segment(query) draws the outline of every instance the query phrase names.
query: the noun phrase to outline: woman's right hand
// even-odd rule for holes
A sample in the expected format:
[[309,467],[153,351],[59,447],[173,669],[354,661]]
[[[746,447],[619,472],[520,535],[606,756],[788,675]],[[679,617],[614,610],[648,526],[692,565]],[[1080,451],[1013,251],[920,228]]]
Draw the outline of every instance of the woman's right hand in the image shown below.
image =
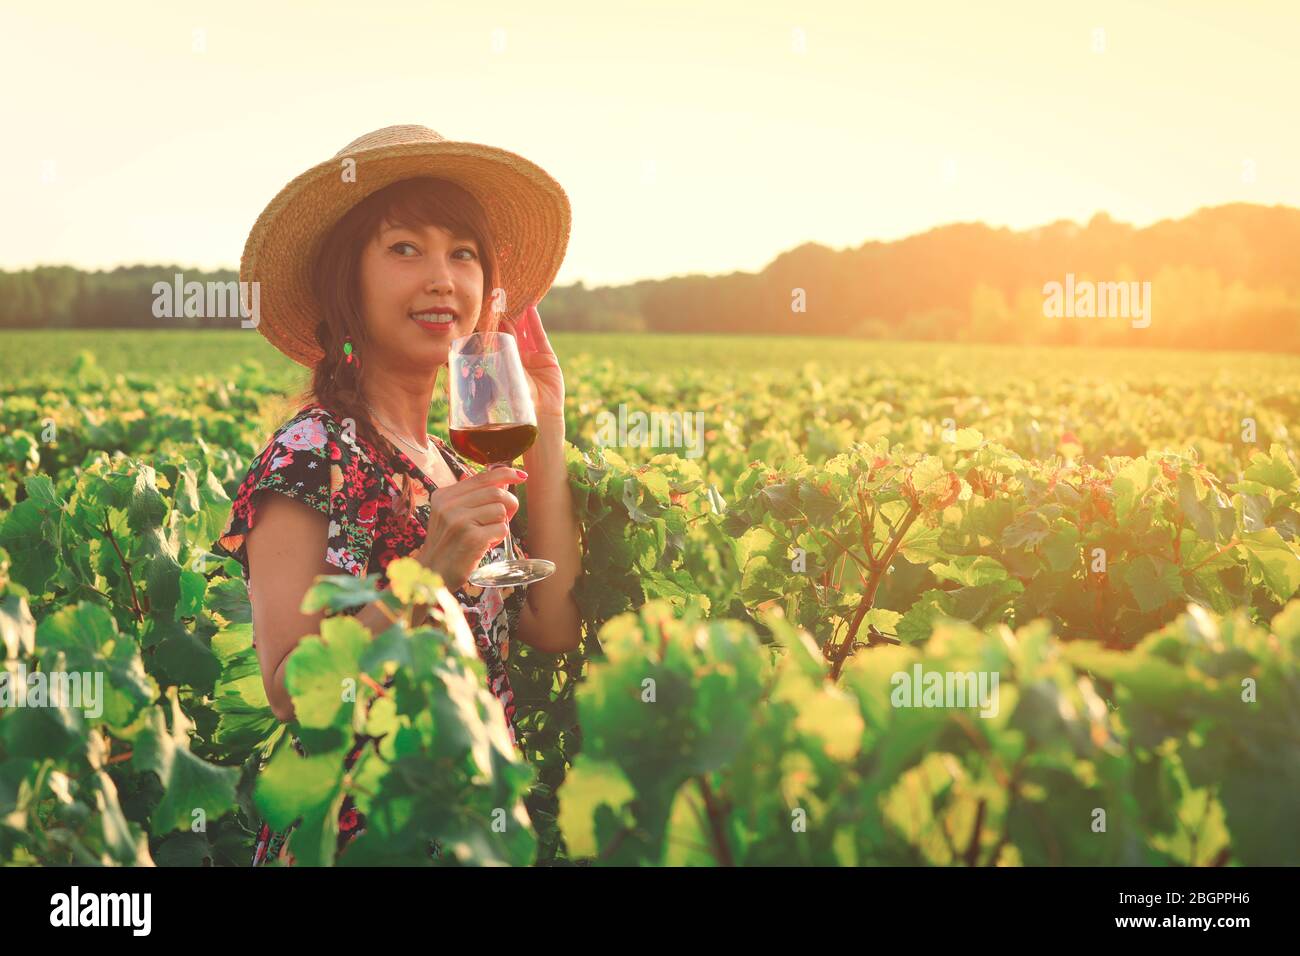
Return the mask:
[[527,474],[510,466],[486,469],[447,487],[435,489],[429,496],[429,513],[424,544],[416,556],[421,563],[441,576],[450,591],[463,586],[472,571],[479,566],[486,551],[505,539],[509,523],[518,509],[520,501],[505,486],[526,480]]

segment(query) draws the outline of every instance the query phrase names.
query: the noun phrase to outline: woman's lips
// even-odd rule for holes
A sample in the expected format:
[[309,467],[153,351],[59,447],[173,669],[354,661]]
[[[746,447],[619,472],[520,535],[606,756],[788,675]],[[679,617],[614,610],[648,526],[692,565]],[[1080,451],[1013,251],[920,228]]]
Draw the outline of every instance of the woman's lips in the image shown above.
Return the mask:
[[454,313],[411,313],[410,318],[424,330],[434,334],[444,333],[455,326],[456,317]]

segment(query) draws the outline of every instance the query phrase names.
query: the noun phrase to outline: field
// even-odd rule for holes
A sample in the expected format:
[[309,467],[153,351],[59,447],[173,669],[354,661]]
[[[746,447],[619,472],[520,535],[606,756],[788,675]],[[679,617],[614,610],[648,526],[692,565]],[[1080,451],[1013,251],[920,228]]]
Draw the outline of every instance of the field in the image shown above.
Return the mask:
[[[570,484],[583,529],[583,650],[566,656],[511,653],[525,757],[515,754],[472,649],[459,640],[454,600],[438,628],[406,629],[402,610],[438,585],[412,569],[393,578],[394,627],[378,636],[337,617],[294,653],[288,676],[309,758],[292,753],[263,696],[239,568],[208,553],[245,468],[289,406],[278,400],[301,374],[254,333],[5,333],[0,340],[0,621],[11,690],[20,674],[106,674],[102,711],[7,703],[0,715],[0,863],[247,864],[255,819],[299,824],[291,845],[298,863],[1134,865],[1300,864],[1300,675],[1299,358],[1243,353],[958,347],[806,338],[553,335],[566,374]],[[332,827],[347,792],[372,823],[337,859]],[[636,416],[657,413],[703,424],[639,448]],[[366,582],[325,578],[308,596],[316,608],[354,605]],[[355,728],[384,738],[344,776],[341,758]],[[596,441],[621,412],[624,444]],[[377,700],[378,680],[395,670],[395,690]],[[435,405],[430,428],[445,435],[445,406]],[[451,850],[430,860],[430,839]]]

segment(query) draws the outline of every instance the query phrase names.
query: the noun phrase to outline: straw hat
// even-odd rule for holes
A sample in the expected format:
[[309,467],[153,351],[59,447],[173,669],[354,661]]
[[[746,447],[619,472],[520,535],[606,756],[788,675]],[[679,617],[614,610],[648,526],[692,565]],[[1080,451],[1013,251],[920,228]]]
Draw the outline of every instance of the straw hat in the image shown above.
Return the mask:
[[[298,363],[310,368],[324,356],[314,331],[322,316],[310,284],[310,267],[326,234],[348,210],[376,191],[402,179],[431,175],[453,181],[475,196],[484,209],[492,231],[498,262],[498,284],[506,292],[503,319],[517,319],[528,306],[538,303],[554,281],[566,252],[571,223],[570,203],[562,187],[539,166],[511,152],[486,145],[448,140],[428,127],[414,125],[386,127],[361,136],[327,160],[307,170],[284,186],[258,217],[246,241],[240,268],[240,282],[258,282],[259,330],[276,347]],[[354,170],[344,161],[355,160]]]

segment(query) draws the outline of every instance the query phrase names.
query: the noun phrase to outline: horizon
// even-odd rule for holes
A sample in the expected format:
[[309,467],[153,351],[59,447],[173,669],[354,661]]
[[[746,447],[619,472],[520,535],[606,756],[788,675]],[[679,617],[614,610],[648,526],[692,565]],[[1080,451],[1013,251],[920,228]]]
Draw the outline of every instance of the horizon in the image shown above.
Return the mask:
[[[658,282],[691,277],[718,278],[735,273],[759,273],[779,257],[807,245],[817,245],[837,253],[852,251],[873,243],[888,244],[907,240],[952,227],[977,225],[993,231],[1007,230],[1017,233],[1028,234],[1042,229],[1065,224],[1084,230],[1097,217],[1107,217],[1111,223],[1140,231],[1168,222],[1179,222],[1205,212],[1211,212],[1231,206],[1249,206],[1264,209],[1286,209],[1300,213],[1300,207],[1282,203],[1269,204],[1238,201],[1196,208],[1181,216],[1164,217],[1149,223],[1134,223],[1117,218],[1100,209],[1086,220],[1060,218],[1020,228],[978,220],[964,220],[940,223],[911,234],[890,239],[868,238],[857,243],[836,247],[812,239],[777,251],[769,261],[756,270],[738,269],[717,273],[695,272],[661,276],[649,276],[615,283],[585,284],[586,289],[613,288],[645,282]],[[238,263],[206,269],[179,262],[141,262],[122,263],[106,268],[87,268],[70,262],[45,262],[16,269],[0,266],[0,273],[12,273],[44,268],[70,268],[89,273],[110,273],[119,269],[178,269],[185,271],[207,273],[221,271],[238,272]],[[555,281],[554,287],[567,287],[583,281],[580,277],[570,282]]]
[[[781,12],[729,2],[703,10],[679,1],[611,10],[583,1],[561,18],[514,1],[487,11],[458,11],[449,31],[438,9],[413,3],[355,14],[349,3],[266,8],[241,0],[211,12],[159,8],[138,22],[81,0],[68,7],[7,12],[0,40],[0,80],[12,91],[0,199],[13,227],[0,237],[0,268],[12,272],[56,262],[92,272],[151,262],[186,263],[201,270],[236,269],[252,221],[284,184],[367,130],[397,123],[422,122],[451,139],[494,144],[532,159],[562,183],[573,205],[573,233],[555,285],[618,286],[648,280],[759,271],[783,252],[812,242],[836,250],[893,241],[962,222],[1021,231],[1064,220],[1085,224],[1099,213],[1140,228],[1233,202],[1300,207],[1300,131],[1276,121],[1292,108],[1284,83],[1300,36],[1300,8],[1275,1],[1245,11],[1211,4],[1102,2],[1085,10],[1047,9],[1018,0],[994,12],[951,3],[873,12],[841,0]],[[428,66],[424,36],[445,36],[437,66]],[[76,63],[76,70],[49,69],[51,60]],[[52,115],[77,118],[51,127]]]

